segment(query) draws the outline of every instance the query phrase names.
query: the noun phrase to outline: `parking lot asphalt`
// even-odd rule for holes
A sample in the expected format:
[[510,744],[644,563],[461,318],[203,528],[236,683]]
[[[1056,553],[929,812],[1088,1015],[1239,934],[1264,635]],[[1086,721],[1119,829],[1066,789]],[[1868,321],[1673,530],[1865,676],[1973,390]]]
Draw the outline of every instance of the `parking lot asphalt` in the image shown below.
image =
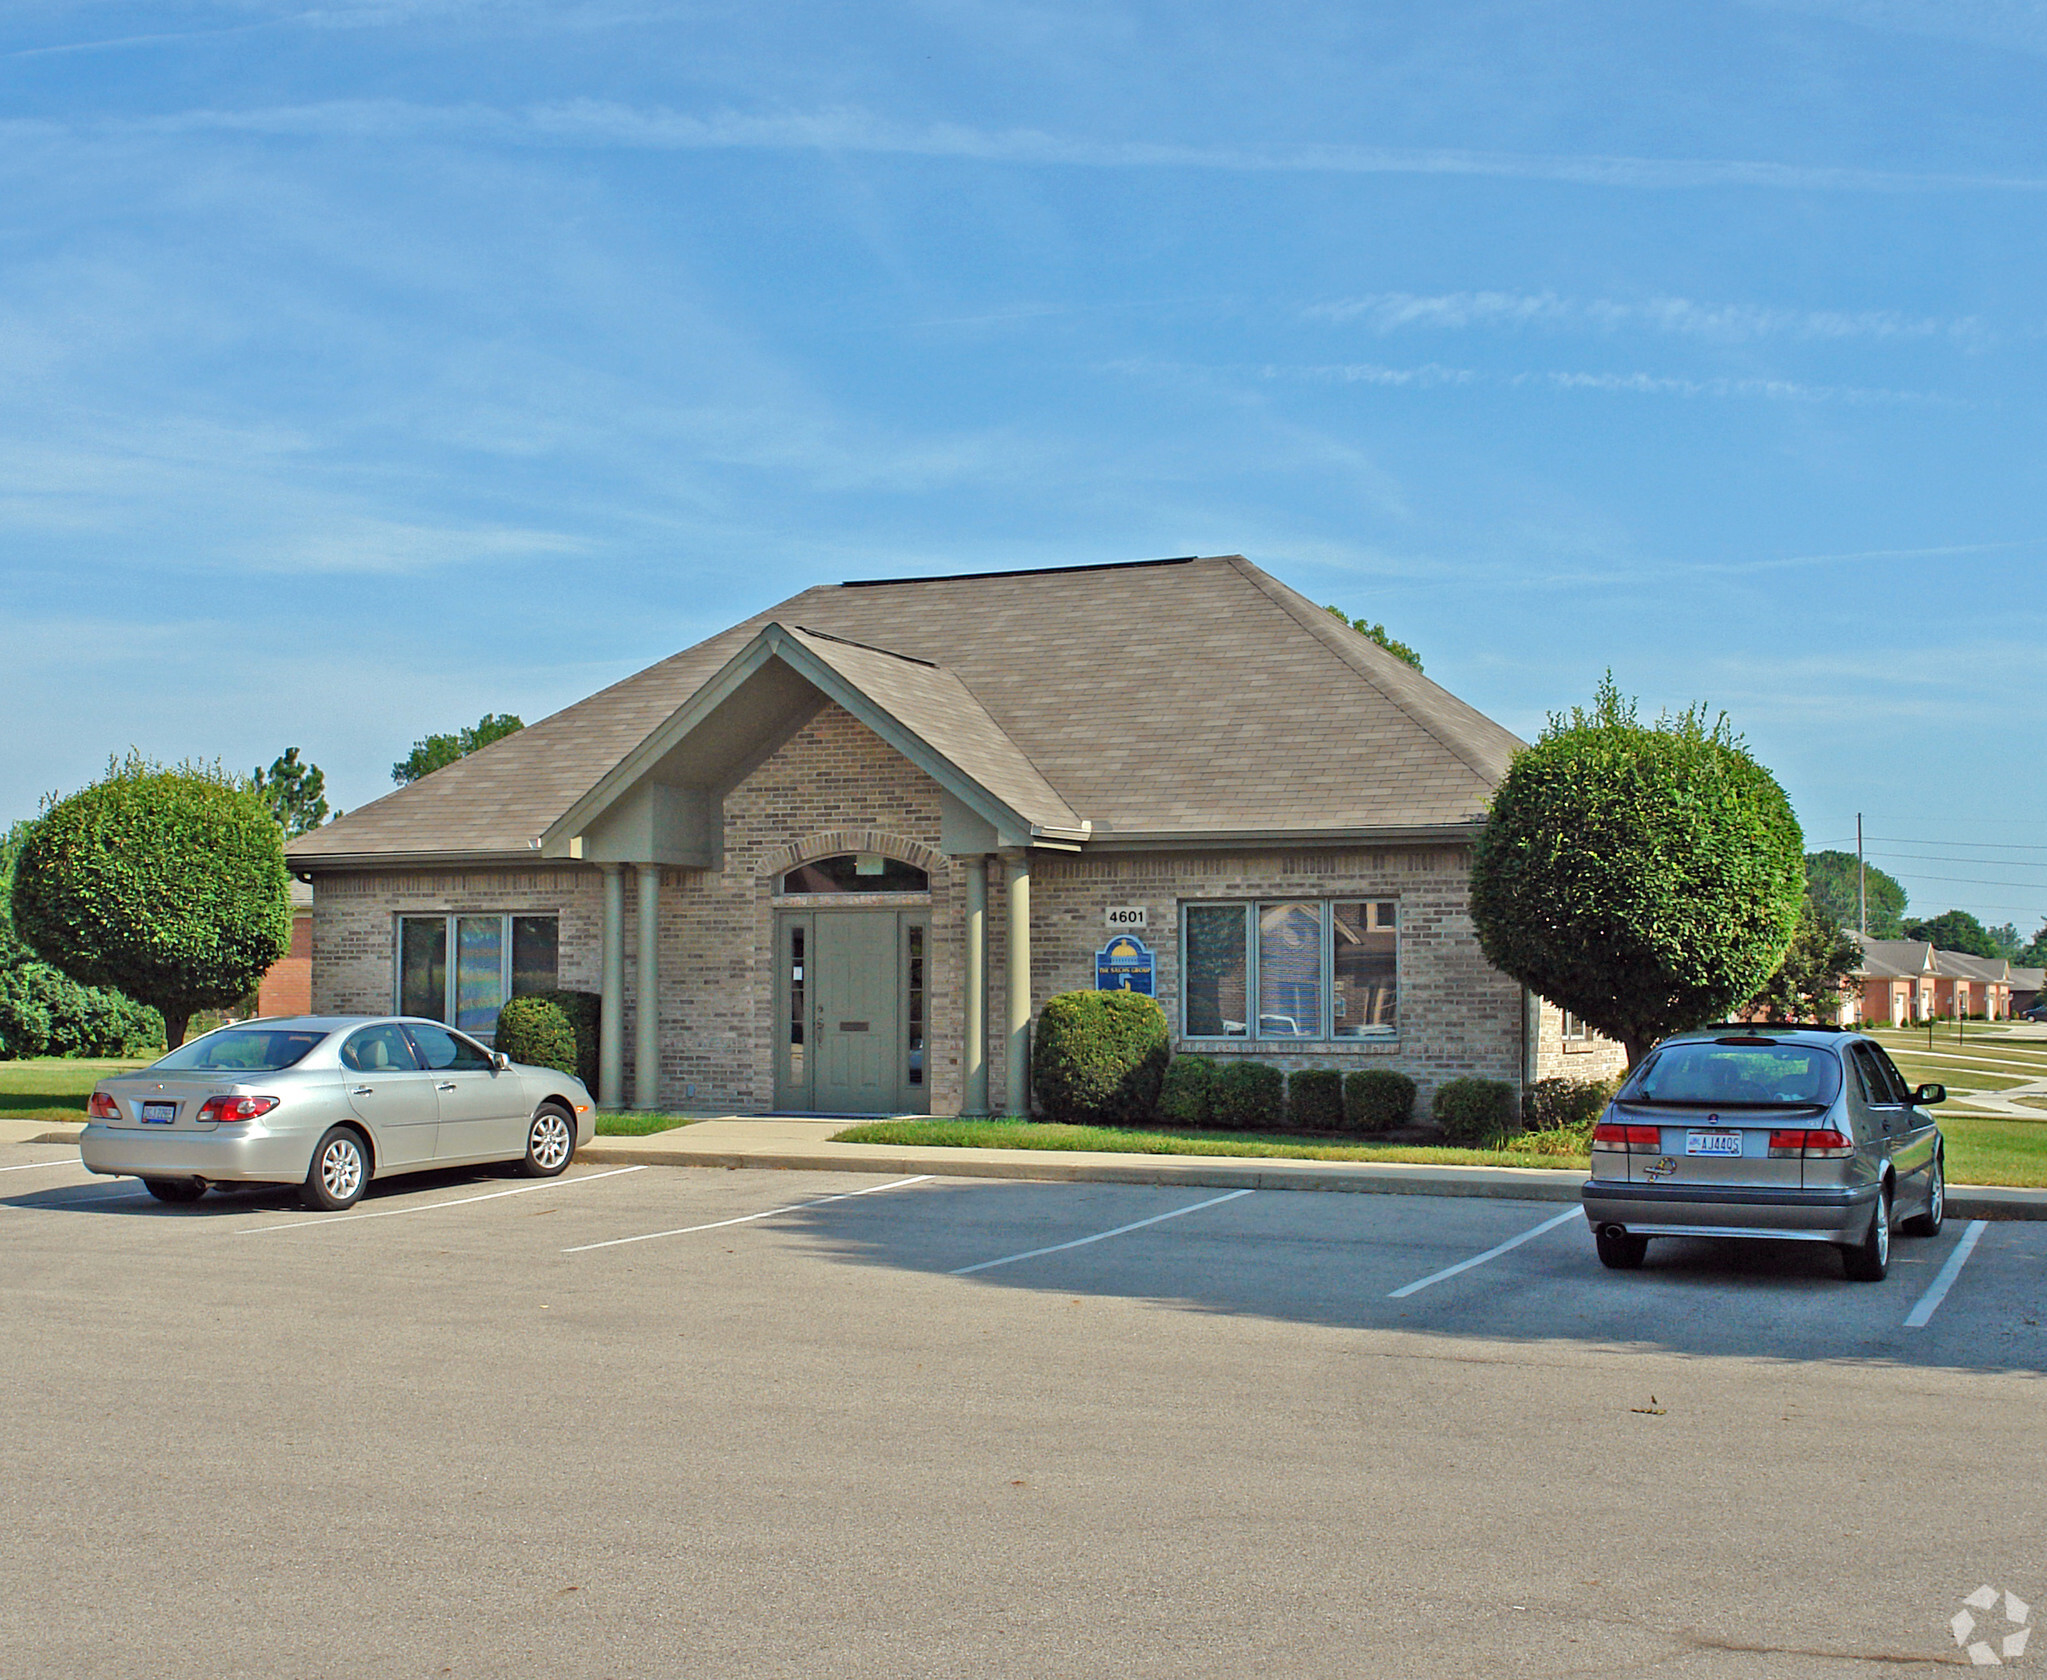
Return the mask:
[[458,1172],[391,1181],[346,1215],[309,1215],[284,1191],[235,1192],[169,1208],[130,1181],[90,1179],[60,1145],[0,1146],[8,1430],[0,1442],[0,1560],[17,1589],[0,1608],[0,1672],[10,1676],[557,1675],[1840,1675],[1966,1664],[1949,1621],[1985,1583],[2047,1605],[2040,1490],[2047,1224],[1951,1222],[1937,1239],[1899,1238],[1886,1283],[1848,1284],[1827,1248],[1660,1240],[1638,1274],[1602,1270],[1581,1217],[1550,1202],[585,1164],[557,1182]]

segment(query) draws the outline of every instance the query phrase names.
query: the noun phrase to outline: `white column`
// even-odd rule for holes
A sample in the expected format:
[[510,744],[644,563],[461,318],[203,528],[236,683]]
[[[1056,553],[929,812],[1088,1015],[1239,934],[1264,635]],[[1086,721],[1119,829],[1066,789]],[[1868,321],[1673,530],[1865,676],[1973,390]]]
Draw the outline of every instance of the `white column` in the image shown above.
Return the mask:
[[966,862],[966,942],[964,988],[965,1050],[963,1061],[961,1112],[967,1115],[985,1115],[988,1111],[987,1021],[988,989],[987,952],[987,858],[976,856]]
[[659,1055],[659,896],[661,869],[657,864],[638,864],[637,979],[634,1103],[639,1110],[650,1110],[658,1107]]
[[599,864],[603,877],[601,1005],[598,1102],[601,1108],[616,1109],[623,1106],[623,1003],[624,977],[623,926],[624,904],[623,882],[619,864]]
[[1029,1054],[1031,1003],[1030,867],[1028,853],[1019,851],[1008,858],[1006,1026],[1007,1030],[1007,1081],[1006,1106],[1009,1113],[1024,1117],[1030,1113]]

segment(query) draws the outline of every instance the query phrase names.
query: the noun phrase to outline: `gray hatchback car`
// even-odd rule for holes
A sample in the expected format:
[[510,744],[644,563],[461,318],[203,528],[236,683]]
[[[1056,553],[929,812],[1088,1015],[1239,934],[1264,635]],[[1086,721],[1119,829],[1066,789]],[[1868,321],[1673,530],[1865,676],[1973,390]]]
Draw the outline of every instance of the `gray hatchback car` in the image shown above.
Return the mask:
[[1652,1236],[1702,1236],[1826,1242],[1838,1246],[1850,1279],[1880,1281],[1888,1269],[1892,1230],[1931,1236],[1941,1228],[1945,1205],[1944,1140],[1927,1108],[1945,1100],[1945,1088],[1934,1083],[1909,1089],[1882,1046],[1864,1035],[1827,1029],[1724,1024],[1670,1037],[1650,1052],[1626,1078],[1595,1128],[1582,1204],[1604,1265],[1638,1268]]
[[594,1103],[581,1080],[553,1069],[521,1065],[437,1021],[386,1017],[304,1017],[260,1020],[221,1028],[183,1045],[148,1067],[97,1082],[80,1146],[83,1165],[97,1174],[138,1176],[160,1201],[194,1202],[210,1184],[297,1183],[308,1206],[330,1212],[353,1205],[374,1176],[509,1160],[533,1177],[558,1175],[594,1133]]

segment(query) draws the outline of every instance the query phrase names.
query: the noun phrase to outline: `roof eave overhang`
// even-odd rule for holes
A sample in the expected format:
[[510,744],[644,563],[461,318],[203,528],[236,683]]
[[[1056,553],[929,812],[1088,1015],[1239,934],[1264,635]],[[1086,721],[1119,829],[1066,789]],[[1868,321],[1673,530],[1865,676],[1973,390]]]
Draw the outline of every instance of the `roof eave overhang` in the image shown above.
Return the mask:
[[391,851],[297,855],[286,854],[287,869],[299,876],[368,870],[411,869],[488,866],[493,867],[523,867],[541,863],[554,864],[570,860],[545,856],[531,845],[516,851],[465,850],[461,851]]
[[770,660],[780,660],[891,746],[931,779],[990,823],[1006,845],[1044,845],[1064,849],[1077,847],[1090,839],[1091,825],[1083,820],[1076,827],[1033,821],[996,796],[812,652],[778,623],[770,623],[678,709],[548,828],[538,843],[543,857],[574,857],[584,831],[648,775],[660,761]]
[[1384,825],[1354,828],[1109,831],[1097,827],[1086,845],[1088,852],[1244,849],[1281,846],[1328,848],[1368,845],[1470,845],[1482,832],[1486,823],[1482,819],[1452,824]]

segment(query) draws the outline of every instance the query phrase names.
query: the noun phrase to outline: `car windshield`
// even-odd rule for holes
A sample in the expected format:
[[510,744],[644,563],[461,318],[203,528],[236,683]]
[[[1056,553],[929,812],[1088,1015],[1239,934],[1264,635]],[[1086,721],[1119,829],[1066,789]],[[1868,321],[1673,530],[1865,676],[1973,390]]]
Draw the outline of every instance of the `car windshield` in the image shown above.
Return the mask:
[[1841,1090],[1840,1062],[1830,1049],[1772,1042],[1723,1040],[1671,1043],[1654,1052],[1623,1085],[1616,1099],[1623,1102],[1736,1106],[1818,1106],[1830,1103]]
[[295,1065],[328,1035],[324,1030],[297,1028],[227,1028],[213,1032],[173,1050],[151,1066],[151,1071],[228,1070],[272,1073]]

